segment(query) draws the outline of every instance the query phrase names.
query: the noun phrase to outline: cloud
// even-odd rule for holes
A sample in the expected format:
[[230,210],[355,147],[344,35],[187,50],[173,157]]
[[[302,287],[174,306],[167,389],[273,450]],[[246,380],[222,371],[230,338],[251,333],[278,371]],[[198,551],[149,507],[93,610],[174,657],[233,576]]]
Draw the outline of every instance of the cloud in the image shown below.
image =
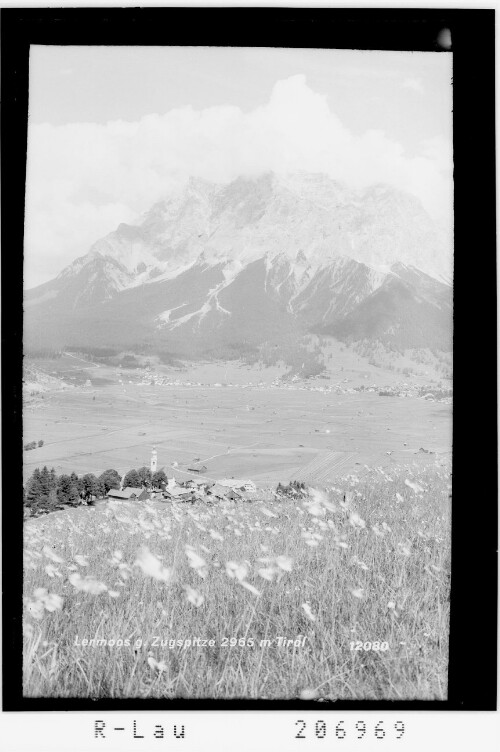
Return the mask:
[[424,92],[424,87],[421,79],[417,78],[406,78],[403,82],[401,86],[408,89],[413,90],[421,94],[425,93]]
[[437,136],[432,138],[423,140],[421,146],[422,155],[431,159],[442,173],[451,175],[453,167],[453,149],[451,141],[446,139],[441,136]]
[[355,187],[363,187],[375,183],[387,183],[415,194],[433,216],[444,215],[451,203],[451,163],[445,139],[423,142],[420,156],[406,156],[403,147],[390,139],[381,131],[370,130],[358,135],[349,131],[329,106],[326,96],[311,90],[302,74],[275,83],[268,103],[249,112],[227,105],[198,110],[189,106],[146,116],[135,122],[79,123],[60,125],[36,124],[29,127],[25,253],[25,283],[28,287],[51,278],[76,257],[85,254],[94,241],[116,228],[120,221],[131,222],[169,191],[192,175],[219,182],[272,170],[279,173],[301,170],[326,173]]

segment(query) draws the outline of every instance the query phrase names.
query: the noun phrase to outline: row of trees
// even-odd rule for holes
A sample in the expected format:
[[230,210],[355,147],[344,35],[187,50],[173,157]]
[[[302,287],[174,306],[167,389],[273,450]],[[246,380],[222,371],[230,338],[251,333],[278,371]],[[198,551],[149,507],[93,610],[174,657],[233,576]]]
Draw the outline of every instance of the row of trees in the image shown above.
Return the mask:
[[[28,443],[24,445],[24,449],[27,451],[34,449],[38,446],[38,447],[42,447],[44,445],[44,441],[42,440],[37,441],[39,442],[33,441]],[[35,393],[30,393],[33,394]]]
[[280,483],[277,484],[276,492],[278,495],[290,497],[302,497],[307,495],[306,485],[304,482],[292,481],[288,485],[284,485]]
[[152,474],[150,469],[144,466],[137,470],[135,469],[131,470],[124,476],[123,487],[145,487],[149,488],[152,487],[159,488],[162,483],[167,484],[167,476],[163,470],[159,470]]
[[93,474],[86,474],[80,477],[74,472],[57,476],[53,467],[50,471],[46,466],[41,470],[37,467],[24,487],[24,505],[34,511],[46,510],[50,511],[68,504],[76,506],[84,501],[102,497],[112,488],[120,488],[121,477],[116,470],[107,470],[98,477]]
[[[74,472],[57,476],[53,467],[50,471],[45,465],[42,470],[36,468],[23,489],[23,503],[32,513],[43,511],[53,511],[61,508],[65,505],[76,506],[84,502],[89,502],[95,499],[102,498],[112,489],[119,489],[121,485],[121,476],[115,469],[108,469],[99,476],[89,473],[80,477]],[[160,470],[152,474],[149,468],[143,467],[136,470],[130,470],[125,476],[123,482],[123,488],[130,486],[135,487],[160,488],[162,484],[166,484],[168,479],[164,471]]]

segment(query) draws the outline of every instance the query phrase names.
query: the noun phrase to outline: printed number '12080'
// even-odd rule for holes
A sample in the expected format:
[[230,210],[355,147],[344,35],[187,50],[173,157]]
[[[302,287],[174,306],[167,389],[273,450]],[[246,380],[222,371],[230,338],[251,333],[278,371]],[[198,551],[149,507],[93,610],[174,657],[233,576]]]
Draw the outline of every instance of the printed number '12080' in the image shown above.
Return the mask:
[[365,642],[361,641],[350,641],[350,649],[358,651],[385,651],[389,649],[389,645],[386,641],[382,642],[378,641],[371,642],[369,641]]

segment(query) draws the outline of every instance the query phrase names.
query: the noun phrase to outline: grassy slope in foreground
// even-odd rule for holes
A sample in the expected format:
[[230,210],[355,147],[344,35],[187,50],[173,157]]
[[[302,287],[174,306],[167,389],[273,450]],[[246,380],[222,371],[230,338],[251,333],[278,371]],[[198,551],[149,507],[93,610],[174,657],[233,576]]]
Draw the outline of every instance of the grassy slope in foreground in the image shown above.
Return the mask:
[[[379,471],[361,482],[352,477],[328,493],[336,510],[294,501],[217,505],[127,504],[62,512],[25,523],[25,633],[24,694],[30,697],[75,697],[294,698],[303,692],[330,699],[445,699],[447,682],[450,549],[450,470],[437,467],[422,472],[410,465],[390,474]],[[214,639],[215,647],[151,647],[155,636],[165,639]],[[132,647],[74,645],[77,638],[130,639]],[[351,641],[388,642],[388,651],[351,651]],[[343,490],[352,489],[355,515],[340,508]],[[277,647],[275,640],[281,636],[288,639],[305,637],[304,647]],[[255,646],[222,647],[223,638],[255,639]],[[148,575],[136,562],[144,546],[157,559],[149,559]],[[271,647],[259,647],[260,639],[272,639]],[[143,645],[134,652],[133,641],[140,637]]]

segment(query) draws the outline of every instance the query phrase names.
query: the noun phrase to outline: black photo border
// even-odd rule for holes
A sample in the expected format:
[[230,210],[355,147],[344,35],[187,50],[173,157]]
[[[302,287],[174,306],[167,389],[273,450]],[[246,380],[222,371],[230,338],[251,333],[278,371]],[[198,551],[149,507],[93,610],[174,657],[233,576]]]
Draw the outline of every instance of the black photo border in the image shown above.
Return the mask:
[[2,453],[3,711],[96,710],[310,710],[319,707],[315,702],[242,700],[159,700],[87,698],[22,698],[22,349],[23,245],[28,109],[28,66],[30,45],[187,45],[442,51],[437,40],[441,28],[451,29],[453,59],[455,267],[454,278],[454,355],[452,569],[448,700],[444,701],[340,701],[320,706],[325,710],[496,710],[497,676],[497,345],[495,146],[495,94],[494,11],[451,9],[188,8],[127,8],[1,9],[2,297]]

